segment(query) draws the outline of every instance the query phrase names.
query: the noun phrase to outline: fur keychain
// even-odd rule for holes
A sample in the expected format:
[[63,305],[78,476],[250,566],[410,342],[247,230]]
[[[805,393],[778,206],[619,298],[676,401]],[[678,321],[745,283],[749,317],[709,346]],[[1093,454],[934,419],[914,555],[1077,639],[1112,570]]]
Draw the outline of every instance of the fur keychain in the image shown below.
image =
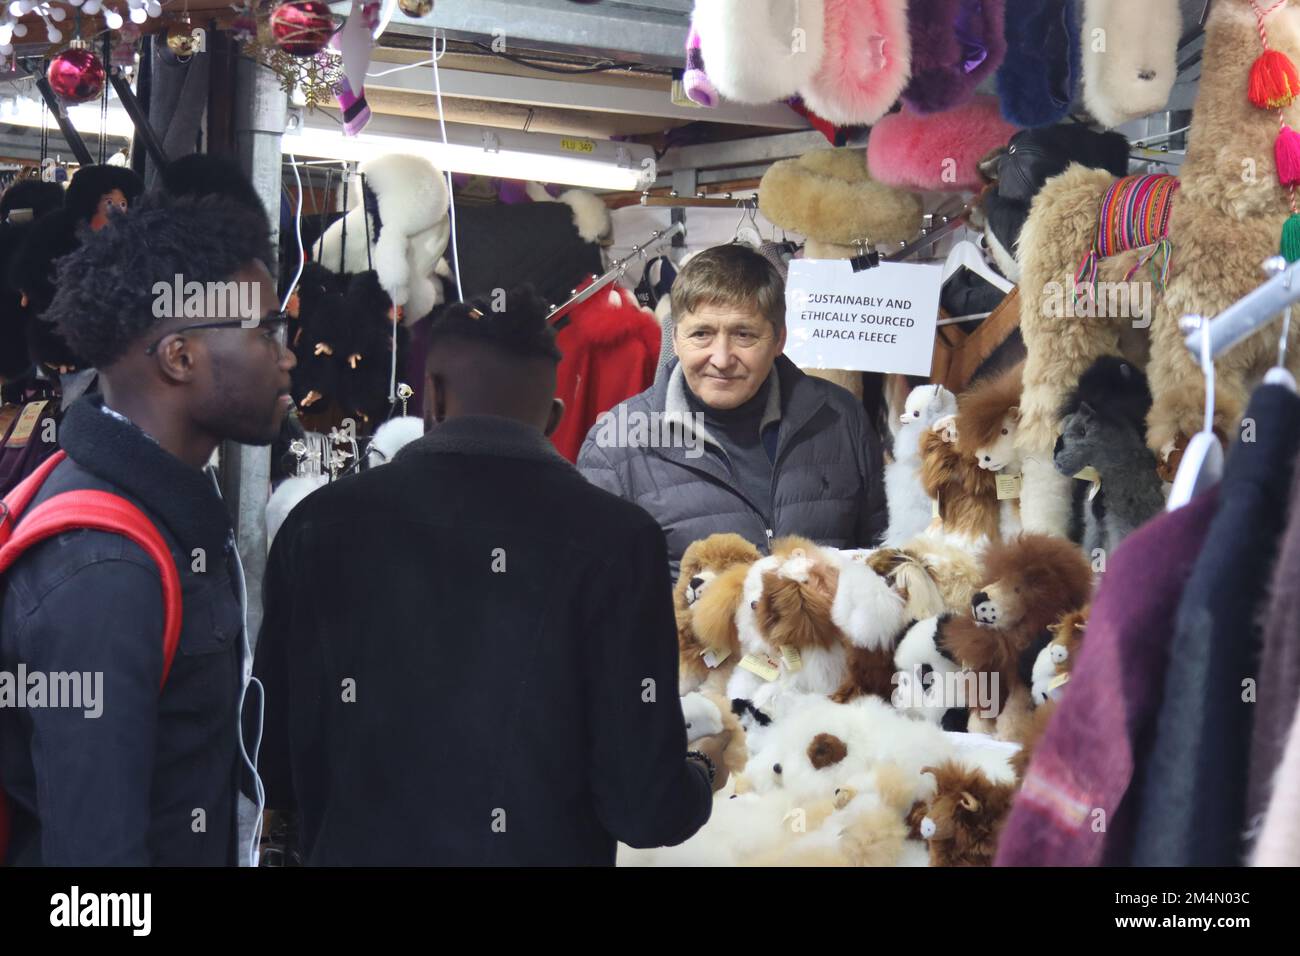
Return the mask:
[[1253,105],[1261,109],[1278,111],[1279,134],[1275,143],[1275,158],[1279,182],[1287,188],[1291,215],[1284,223],[1280,244],[1280,252],[1290,263],[1300,259],[1300,213],[1295,196],[1296,187],[1300,184],[1300,134],[1286,122],[1283,110],[1292,104],[1300,90],[1300,73],[1287,54],[1271,48],[1265,21],[1273,13],[1287,6],[1288,0],[1277,0],[1265,9],[1257,0],[1251,0],[1250,4],[1255,16],[1263,52],[1252,66],[1249,79],[1248,96]]

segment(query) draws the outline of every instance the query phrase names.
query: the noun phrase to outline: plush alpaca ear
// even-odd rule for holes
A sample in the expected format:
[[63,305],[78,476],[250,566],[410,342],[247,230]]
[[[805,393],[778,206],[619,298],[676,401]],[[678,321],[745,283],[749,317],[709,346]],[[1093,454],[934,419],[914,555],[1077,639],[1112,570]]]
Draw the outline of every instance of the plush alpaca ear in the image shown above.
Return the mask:
[[807,751],[810,762],[815,769],[821,769],[841,762],[847,755],[847,746],[837,737],[831,734],[821,733],[816,736],[810,744]]
[[979,811],[980,807],[979,801],[968,791],[963,791],[959,798],[960,806],[965,810],[971,813],[975,813]]
[[1096,413],[1094,409],[1087,401],[1081,403],[1078,414],[1080,418],[1086,421],[1090,421],[1096,418]]
[[1020,421],[1020,410],[1018,406],[1013,406],[1009,411],[1009,417],[1018,425]]

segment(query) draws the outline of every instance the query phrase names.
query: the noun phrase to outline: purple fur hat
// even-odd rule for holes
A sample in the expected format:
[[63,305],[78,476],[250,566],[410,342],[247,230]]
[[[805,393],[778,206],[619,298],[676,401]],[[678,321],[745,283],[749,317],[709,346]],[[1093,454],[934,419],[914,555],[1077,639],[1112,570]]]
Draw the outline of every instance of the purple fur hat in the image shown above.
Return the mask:
[[909,0],[909,27],[912,50],[912,79],[903,94],[903,100],[914,111],[920,113],[941,112],[963,104],[971,99],[980,83],[1002,64],[1006,51],[1004,27],[1006,0]]

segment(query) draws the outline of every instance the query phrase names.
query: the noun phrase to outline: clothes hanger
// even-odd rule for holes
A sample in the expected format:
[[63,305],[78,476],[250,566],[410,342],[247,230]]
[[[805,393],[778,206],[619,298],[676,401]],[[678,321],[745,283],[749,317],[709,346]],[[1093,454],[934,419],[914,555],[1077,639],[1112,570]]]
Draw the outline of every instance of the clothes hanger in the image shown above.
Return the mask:
[[752,200],[739,200],[738,204],[743,207],[743,214],[734,231],[732,243],[741,243],[756,249],[760,247],[764,241],[757,221],[756,210],[756,203]]
[[1190,439],[1176,474],[1166,507],[1166,511],[1173,511],[1187,504],[1196,496],[1218,482],[1223,472],[1224,456],[1222,446],[1213,431],[1215,404],[1215,373],[1208,331],[1209,321],[1201,316],[1189,315],[1180,320],[1180,327],[1187,335],[1199,328],[1204,332],[1200,338],[1201,365],[1205,380],[1205,416],[1203,429]]
[[[1296,379],[1286,367],[1286,359],[1291,318],[1291,306],[1289,305],[1284,309],[1281,335],[1279,341],[1277,363],[1265,374],[1264,384],[1279,385],[1295,393],[1297,389]],[[1272,257],[1264,263],[1264,271],[1271,277],[1286,271],[1289,262],[1281,255]],[[1289,273],[1283,283],[1289,292],[1293,275]]]
[[1009,294],[1016,286],[996,273],[986,262],[978,246],[970,240],[960,240],[953,245],[944,264],[941,283],[946,283],[960,268],[964,266],[1004,293]]

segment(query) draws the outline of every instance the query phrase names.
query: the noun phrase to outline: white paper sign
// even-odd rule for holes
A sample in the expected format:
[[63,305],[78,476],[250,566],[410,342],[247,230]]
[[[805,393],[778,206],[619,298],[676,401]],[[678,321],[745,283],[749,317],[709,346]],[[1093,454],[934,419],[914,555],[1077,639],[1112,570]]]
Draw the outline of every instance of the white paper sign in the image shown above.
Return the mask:
[[787,356],[801,368],[838,369],[930,376],[941,289],[942,265],[885,262],[855,274],[848,260],[795,260],[790,263],[786,289]]

